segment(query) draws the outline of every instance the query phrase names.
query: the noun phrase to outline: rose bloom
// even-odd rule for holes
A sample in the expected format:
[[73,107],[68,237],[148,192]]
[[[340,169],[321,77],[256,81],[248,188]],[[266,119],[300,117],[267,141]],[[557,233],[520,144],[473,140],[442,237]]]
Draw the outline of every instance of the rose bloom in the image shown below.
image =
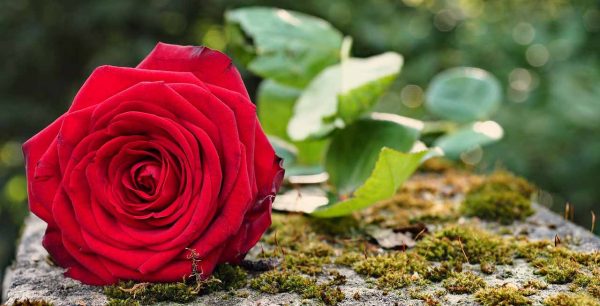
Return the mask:
[[208,277],[218,263],[239,263],[271,224],[271,204],[282,180],[283,170],[257,119],[256,112],[238,72],[226,55],[205,47],[160,44],[135,68],[103,66],[96,69],[78,92],[67,112],[24,144],[30,210],[48,224],[42,243],[57,264],[66,269],[66,275],[87,284],[99,285],[112,284],[120,280],[163,282],[180,281],[196,272],[202,277]]

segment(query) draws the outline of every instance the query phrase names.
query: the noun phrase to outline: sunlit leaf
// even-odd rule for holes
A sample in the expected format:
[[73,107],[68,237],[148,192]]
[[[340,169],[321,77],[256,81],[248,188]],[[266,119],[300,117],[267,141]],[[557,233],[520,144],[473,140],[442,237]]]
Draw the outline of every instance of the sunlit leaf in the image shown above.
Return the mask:
[[248,69],[264,78],[271,78],[281,83],[301,88],[305,86],[308,82],[324,68],[339,61],[342,38],[341,33],[324,20],[296,12],[273,8],[259,7],[251,7],[232,10],[227,12],[225,17],[228,24],[230,41],[237,50],[242,50],[244,57],[242,61],[247,63]]
[[501,100],[501,88],[499,83],[495,77],[486,71],[481,69],[475,68],[461,67],[447,70],[440,73],[432,80],[426,94],[426,106],[430,112],[442,118],[448,119],[460,122],[467,122],[489,118],[492,113],[496,111],[500,104]]
[[374,113],[368,117],[360,119],[345,128],[334,133],[332,140],[326,154],[325,167],[330,176],[330,182],[336,189],[338,194],[346,195],[352,193],[358,186],[362,185],[370,175],[381,151],[381,148],[385,147],[404,152],[408,152],[419,137],[420,130],[423,125],[421,121],[392,114]]
[[503,128],[494,121],[486,121],[484,122],[478,122],[441,137],[436,140],[434,145],[442,149],[445,155],[451,158],[458,158],[461,153],[471,150],[479,146],[483,146],[500,140],[503,136]]
[[337,65],[332,66],[324,70],[308,85],[299,98],[295,106],[293,115],[288,126],[288,135],[294,140],[303,140],[309,138],[316,138],[324,136],[333,131],[335,127],[342,127],[356,118],[371,108],[399,73],[403,60],[398,53],[390,52],[364,59],[350,58]]
[[320,207],[310,214],[313,216],[326,218],[343,216],[350,214],[355,211],[363,209],[392,196],[401,185],[410,177],[430,151],[423,151],[416,153],[404,153],[388,148],[382,148],[371,175],[362,186],[359,187],[351,198],[329,205]]

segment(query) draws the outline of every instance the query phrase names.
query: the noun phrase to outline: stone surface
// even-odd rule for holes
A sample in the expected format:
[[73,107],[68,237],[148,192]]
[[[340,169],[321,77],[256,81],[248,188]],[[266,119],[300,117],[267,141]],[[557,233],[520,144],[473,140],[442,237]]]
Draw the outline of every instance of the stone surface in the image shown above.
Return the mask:
[[[9,305],[15,301],[27,299],[42,299],[51,302],[55,305],[104,305],[108,300],[102,293],[101,288],[83,285],[76,281],[63,277],[61,268],[52,265],[48,259],[48,255],[41,245],[41,241],[46,223],[31,215],[27,220],[25,229],[17,251],[17,259],[12,266],[8,268],[3,284],[4,300]],[[553,239],[557,233],[563,241],[568,241],[573,249],[584,251],[600,250],[600,240],[585,229],[566,221],[561,217],[545,208],[535,205],[536,213],[523,222],[516,222],[509,227],[513,232],[526,233],[532,239]],[[423,301],[411,299],[406,289],[385,294],[377,289],[364,278],[359,276],[351,269],[336,267],[338,271],[347,277],[347,284],[340,286],[347,298],[339,305],[393,305],[397,303],[404,305],[422,305]],[[261,293],[250,289],[241,289],[249,295],[243,298],[227,292],[219,292],[199,297],[192,305],[283,305],[318,304],[316,300],[305,300],[296,294],[284,293],[274,295]],[[497,272],[485,278],[489,285],[501,285],[507,283],[520,283],[532,277],[532,268],[522,260],[517,260],[513,266],[499,266]],[[449,305],[477,305],[471,295],[446,294],[443,303]],[[543,299],[553,292],[567,291],[567,285],[550,285],[548,289],[533,297],[534,302],[539,305]],[[441,288],[441,284],[433,284],[427,290],[433,292]],[[477,265],[465,265],[466,270],[479,270]],[[492,223],[485,226],[492,229],[501,227]],[[353,296],[357,291],[360,295],[360,300],[353,300]]]

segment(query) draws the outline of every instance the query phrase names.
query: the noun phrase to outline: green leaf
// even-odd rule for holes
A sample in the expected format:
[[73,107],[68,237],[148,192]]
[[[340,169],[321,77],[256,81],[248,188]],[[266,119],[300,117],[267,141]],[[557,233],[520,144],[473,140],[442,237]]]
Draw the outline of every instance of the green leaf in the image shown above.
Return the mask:
[[364,184],[356,190],[354,197],[334,204],[321,207],[311,213],[312,216],[326,218],[337,217],[350,214],[355,211],[363,209],[382,200],[386,199],[392,196],[396,191],[412,174],[418,167],[429,151],[423,151],[416,153],[402,153],[389,148],[381,148],[381,150],[374,169],[371,175]]
[[407,152],[412,148],[420,133],[423,123],[417,120],[392,114],[374,113],[368,117],[359,119],[345,128],[334,133],[329,147],[326,154],[325,169],[329,174],[331,184],[335,187],[338,194],[343,195],[351,194],[354,190],[365,182],[371,173],[380,153],[382,147],[386,147],[403,152]]
[[299,98],[295,106],[293,115],[287,129],[289,137],[294,140],[301,140],[326,136],[337,127],[342,127],[352,121],[371,108],[399,73],[403,60],[398,53],[390,52],[364,59],[350,58],[337,65],[331,66],[324,70],[308,85]]
[[434,145],[442,149],[445,155],[451,158],[459,158],[461,153],[466,152],[475,148],[478,146],[483,146],[500,140],[503,136],[503,128],[494,121],[486,121],[484,122],[478,122],[438,138],[434,143]]
[[[297,148],[297,163],[301,165],[308,165],[310,166],[320,164],[328,141],[326,140],[312,140],[297,142],[291,141],[287,134],[286,128],[292,115],[294,105],[301,91],[293,87],[282,85],[270,79],[266,79],[259,85],[257,96],[257,102],[258,116],[262,126],[266,134],[278,137],[281,140],[289,142]],[[308,171],[313,172],[312,168],[297,167],[294,173],[304,173]],[[286,166],[287,171],[292,169]],[[292,170],[285,173],[292,173]]]
[[259,85],[257,93],[257,106],[258,116],[263,129],[266,134],[273,135],[285,140],[289,139],[286,129],[289,121],[292,116],[294,105],[301,92],[301,90],[288,86],[282,85],[270,79],[266,79]]
[[448,119],[460,122],[470,122],[476,120],[486,119],[496,111],[500,104],[501,100],[501,89],[500,84],[494,76],[484,70],[476,68],[461,67],[447,70],[440,73],[432,80],[426,94],[426,106],[430,112],[442,118]]
[[308,82],[324,68],[339,61],[342,38],[341,33],[324,20],[296,12],[273,8],[259,7],[251,7],[232,10],[226,13],[225,18],[228,25],[229,40],[237,50],[243,50],[246,55],[244,59],[248,64],[249,70],[264,78],[271,78],[281,83],[300,88],[304,87]]

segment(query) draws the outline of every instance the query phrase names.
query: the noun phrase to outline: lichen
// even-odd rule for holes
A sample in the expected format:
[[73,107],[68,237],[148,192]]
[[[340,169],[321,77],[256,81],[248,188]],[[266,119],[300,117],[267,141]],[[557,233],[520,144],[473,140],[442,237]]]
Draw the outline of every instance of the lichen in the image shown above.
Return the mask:
[[474,296],[476,301],[485,306],[509,305],[520,306],[524,306],[532,304],[531,300],[524,296],[522,292],[516,288],[512,286],[503,286],[499,287],[494,287],[481,289],[476,292]]

